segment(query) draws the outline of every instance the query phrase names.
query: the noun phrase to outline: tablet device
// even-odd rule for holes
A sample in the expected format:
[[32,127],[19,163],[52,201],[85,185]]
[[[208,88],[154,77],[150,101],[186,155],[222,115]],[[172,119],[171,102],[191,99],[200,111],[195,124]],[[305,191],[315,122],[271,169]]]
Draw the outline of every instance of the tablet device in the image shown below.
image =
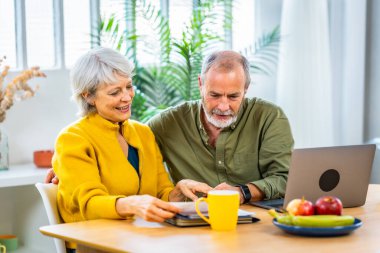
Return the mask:
[[284,199],[282,198],[280,199],[267,200],[251,202],[248,204],[250,204],[254,206],[259,207],[270,210],[270,209],[274,209],[278,212],[284,212],[283,203],[284,205]]

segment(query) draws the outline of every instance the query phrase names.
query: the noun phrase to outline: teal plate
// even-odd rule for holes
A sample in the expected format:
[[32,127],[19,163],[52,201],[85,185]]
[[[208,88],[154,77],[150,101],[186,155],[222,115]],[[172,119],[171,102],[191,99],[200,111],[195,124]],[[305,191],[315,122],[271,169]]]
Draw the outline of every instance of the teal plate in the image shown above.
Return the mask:
[[277,227],[290,234],[298,235],[303,236],[326,237],[335,236],[339,236],[346,235],[350,233],[361,226],[363,222],[359,219],[355,218],[354,224],[353,225],[345,226],[340,226],[328,228],[319,228],[305,227],[286,225],[279,223],[278,223],[276,218],[273,219],[273,224],[277,226]]

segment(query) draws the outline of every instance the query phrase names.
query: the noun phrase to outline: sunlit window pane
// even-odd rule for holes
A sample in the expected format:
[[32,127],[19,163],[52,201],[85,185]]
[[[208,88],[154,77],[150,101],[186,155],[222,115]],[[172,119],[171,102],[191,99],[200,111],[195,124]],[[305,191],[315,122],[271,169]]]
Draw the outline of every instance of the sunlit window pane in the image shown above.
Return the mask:
[[225,48],[225,35],[224,22],[225,10],[224,5],[219,3],[211,10],[206,13],[210,16],[210,22],[206,22],[205,27],[204,25],[203,30],[210,34],[216,35],[220,37],[220,42],[215,42],[212,47],[210,51],[226,49]]
[[16,49],[15,32],[14,5],[13,0],[1,0],[0,3],[0,59],[5,55],[7,57],[6,64],[12,67],[16,67]]
[[[215,1],[211,8],[204,8],[202,14],[205,19],[203,23],[202,30],[202,36],[210,35],[213,36],[219,36],[219,43],[218,40],[212,39],[212,45],[209,49],[212,51],[225,48],[224,35],[225,37],[224,24],[225,11],[224,4],[221,0],[220,2]],[[194,0],[187,0],[177,1],[171,0],[169,3],[169,18],[170,26],[172,37],[176,40],[182,39],[183,35],[181,34],[184,32],[188,32],[187,28],[189,28],[191,24],[194,5],[193,7]],[[189,41],[191,35],[187,33],[186,37]]]
[[83,54],[91,48],[91,35],[90,12],[90,6],[89,1],[81,0],[82,1],[74,0],[63,0],[64,8],[64,22],[65,50],[65,58],[66,66],[68,67],[72,66],[79,56]]
[[235,0],[233,7],[233,15],[234,21],[233,19],[232,36],[232,46],[233,50],[239,51],[243,51],[244,49],[248,48],[253,45],[254,41],[254,1],[250,0]]
[[193,4],[193,0],[189,0],[175,1],[171,0],[169,4],[169,18],[171,34],[173,38],[180,39],[182,35],[181,35],[186,25],[189,25],[192,12]]
[[[121,36],[123,31],[126,29],[126,23],[120,21],[124,19],[125,7],[124,1],[120,0],[101,0],[100,3],[100,14],[103,21],[107,21],[114,15],[116,20],[119,20],[119,31],[118,36]],[[112,40],[112,36],[110,34],[104,33],[102,35],[101,42],[101,46],[105,47],[116,48],[115,42]]]
[[[137,32],[140,37],[139,43],[137,45],[137,56],[141,64],[159,63],[160,47],[159,41],[160,39],[158,34],[159,30],[153,28],[158,26],[158,18],[156,21],[155,17],[157,17],[157,13],[160,9],[159,1],[147,0],[145,5],[139,3],[137,15],[136,26]],[[152,10],[152,13],[146,11],[148,10]]]
[[54,48],[53,4],[52,0],[35,0],[31,1],[25,1],[26,22],[26,26],[28,59],[28,65],[31,66],[37,65],[43,68],[52,67],[55,65]]
[[[159,1],[154,0],[146,1],[146,5],[143,5],[141,0],[136,3],[136,32],[139,39],[137,46],[137,57],[140,63],[144,64],[157,62],[159,54],[157,52],[159,49],[159,37],[154,33],[152,22],[155,20],[149,16],[150,12],[147,12],[149,3],[154,7],[155,11],[154,18],[156,13],[160,9]],[[102,0],[100,3],[100,12],[103,20],[110,18],[112,14],[114,14],[119,26],[119,32],[117,37],[122,35],[124,30],[132,27],[128,27],[126,21],[131,22],[131,17],[125,15],[126,11],[130,6],[125,4],[131,3],[119,0]],[[109,34],[103,34],[101,44],[103,46],[116,48],[116,45]],[[119,51],[124,52],[129,45],[125,42],[123,42]]]

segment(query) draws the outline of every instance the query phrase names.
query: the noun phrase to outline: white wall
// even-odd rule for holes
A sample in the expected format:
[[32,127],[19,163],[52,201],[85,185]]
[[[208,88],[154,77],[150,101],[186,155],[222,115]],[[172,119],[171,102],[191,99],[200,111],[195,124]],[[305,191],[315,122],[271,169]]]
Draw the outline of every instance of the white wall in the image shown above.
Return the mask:
[[[69,72],[66,70],[45,70],[47,78],[35,78],[29,83],[32,85],[39,84],[40,88],[35,95],[35,96],[27,100],[16,102],[7,112],[6,118],[2,127],[8,132],[10,163],[13,164],[32,162],[33,158],[33,151],[43,149],[52,149],[54,146],[55,139],[60,130],[65,126],[76,119],[76,106],[70,97],[71,93],[69,82]],[[7,77],[8,81],[16,73],[13,73]]]

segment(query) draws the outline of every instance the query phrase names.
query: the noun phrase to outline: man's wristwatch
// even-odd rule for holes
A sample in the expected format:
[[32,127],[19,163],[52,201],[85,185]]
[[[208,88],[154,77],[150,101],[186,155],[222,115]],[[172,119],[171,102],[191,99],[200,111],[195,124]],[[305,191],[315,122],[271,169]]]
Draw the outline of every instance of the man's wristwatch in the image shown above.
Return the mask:
[[251,201],[252,195],[250,191],[248,186],[246,185],[245,185],[240,184],[236,186],[239,187],[242,193],[244,199],[243,204],[245,204]]

